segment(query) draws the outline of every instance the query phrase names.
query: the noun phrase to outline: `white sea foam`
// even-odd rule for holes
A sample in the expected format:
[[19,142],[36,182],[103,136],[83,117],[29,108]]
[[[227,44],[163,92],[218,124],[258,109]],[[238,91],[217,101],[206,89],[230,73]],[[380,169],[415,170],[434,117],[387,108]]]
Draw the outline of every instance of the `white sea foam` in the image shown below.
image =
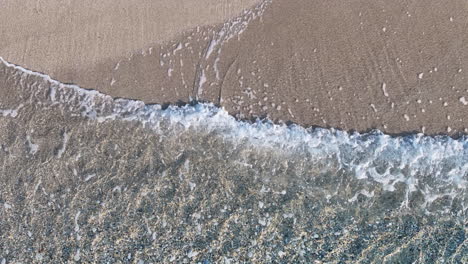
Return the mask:
[[[25,105],[21,104],[16,108],[14,109],[0,109],[0,114],[4,117],[13,117],[13,118],[17,117],[18,113],[18,111]],[[1,56],[0,58],[1,60]]]
[[[319,164],[337,164],[338,168],[353,172],[357,179],[381,184],[384,190],[393,191],[397,183],[407,184],[407,194],[419,189],[423,191],[427,201],[435,197],[447,196],[452,198],[456,196],[466,196],[468,173],[468,140],[465,136],[455,140],[447,136],[426,136],[422,134],[394,137],[376,130],[369,133],[350,133],[333,129],[313,128],[306,128],[296,125],[289,126],[274,124],[268,121],[259,121],[252,123],[237,120],[222,109],[210,104],[201,104],[179,107],[171,106],[164,110],[160,105],[147,105],[139,100],[114,99],[97,91],[81,89],[77,86],[61,84],[48,76],[30,71],[6,62],[0,58],[3,63],[25,73],[38,76],[49,82],[55,91],[54,95],[45,99],[51,103],[58,104],[73,114],[77,114],[102,123],[117,120],[141,123],[145,127],[152,129],[157,133],[164,133],[168,131],[175,134],[190,131],[216,134],[235,145],[246,144],[282,153],[296,153],[308,158],[311,162]],[[365,191],[364,195],[371,196],[371,192]],[[425,177],[425,183],[421,183],[421,177]],[[64,146],[67,144],[64,135]]]
[[272,0],[265,0],[252,9],[246,9],[242,15],[228,21],[229,22],[224,23],[220,31],[216,33],[215,37],[213,39],[210,43],[206,58],[208,58],[212,52],[216,49],[216,46],[222,42],[225,42],[236,36],[239,37],[245,30],[251,21],[255,20],[257,18],[261,17],[264,12],[270,4],[271,4]]
[[39,147],[38,145],[33,143],[31,140],[30,136],[28,134],[26,138],[26,143],[28,147],[29,151],[30,154],[34,155],[38,151]]
[[64,132],[63,135],[63,140],[62,147],[58,150],[57,157],[60,158],[61,158],[65,151],[67,147],[68,139],[69,141],[69,136],[67,132]]

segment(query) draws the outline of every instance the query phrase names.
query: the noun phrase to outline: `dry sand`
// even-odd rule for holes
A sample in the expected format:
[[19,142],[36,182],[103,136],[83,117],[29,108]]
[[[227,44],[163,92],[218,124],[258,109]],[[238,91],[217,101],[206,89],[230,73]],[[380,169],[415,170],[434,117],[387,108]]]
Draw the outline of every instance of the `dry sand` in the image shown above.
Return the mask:
[[[241,118],[267,116],[274,120],[291,121],[307,126],[312,125],[362,131],[377,128],[388,133],[423,132],[430,134],[466,132],[468,108],[468,2],[460,0],[446,2],[419,0],[413,1],[353,0],[349,1],[279,0],[261,3],[240,14],[242,8],[254,5],[254,1],[232,1],[231,8],[226,7],[228,1],[187,1],[180,7],[171,1],[145,1],[136,5],[127,0],[122,0],[114,4],[108,1],[91,8],[84,4],[57,5],[57,1],[7,2],[0,10],[0,55],[9,61],[37,71],[44,72],[63,82],[73,82],[83,87],[96,89],[117,97],[137,98],[149,103],[168,103],[187,102],[192,98],[214,102],[223,106],[231,113]],[[237,13],[239,15],[223,23],[219,22]]]

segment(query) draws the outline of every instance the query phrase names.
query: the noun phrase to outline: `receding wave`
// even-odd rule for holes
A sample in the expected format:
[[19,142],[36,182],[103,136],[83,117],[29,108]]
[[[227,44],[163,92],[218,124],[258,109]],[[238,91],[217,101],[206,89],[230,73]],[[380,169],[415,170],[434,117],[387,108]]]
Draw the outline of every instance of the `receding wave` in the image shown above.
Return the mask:
[[43,250],[16,260],[27,261],[32,258],[48,261],[80,260],[85,261],[118,261],[124,259],[148,262],[179,262],[183,261],[207,263],[229,262],[308,262],[312,260],[343,262],[424,262],[435,260],[448,260],[461,263],[466,260],[465,225],[467,217],[468,139],[417,134],[397,137],[375,131],[368,133],[352,133],[331,129],[278,125],[268,121],[248,122],[236,120],[225,111],[211,104],[163,108],[159,105],[147,105],[140,101],[113,98],[98,92],[60,83],[45,76],[2,61],[0,65],[1,80],[6,88],[0,101],[0,152],[1,194],[0,200],[4,205],[0,212],[2,235],[0,247],[5,249],[4,259],[14,259],[33,245]]

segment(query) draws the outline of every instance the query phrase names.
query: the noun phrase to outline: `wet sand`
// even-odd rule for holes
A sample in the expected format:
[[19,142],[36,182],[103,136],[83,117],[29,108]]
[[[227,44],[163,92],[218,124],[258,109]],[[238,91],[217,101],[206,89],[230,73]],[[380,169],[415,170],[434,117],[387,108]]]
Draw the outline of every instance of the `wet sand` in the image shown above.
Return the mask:
[[[468,3],[460,0],[443,3],[436,1],[316,1],[304,0],[298,1],[275,0],[255,5],[254,1],[240,1],[226,13],[215,15],[200,4],[191,4],[202,11],[193,11],[191,21],[180,21],[179,9],[164,1],[159,1],[175,14],[166,16],[163,23],[149,12],[149,7],[157,8],[158,4],[143,4],[124,13],[118,8],[97,10],[95,16],[105,13],[105,19],[86,19],[85,26],[79,26],[78,20],[67,20],[72,6],[62,6],[62,18],[50,23],[60,25],[57,29],[50,27],[47,34],[34,27],[35,17],[23,18],[19,24],[13,17],[28,17],[30,10],[26,8],[15,10],[0,27],[0,31],[7,41],[0,42],[0,55],[9,61],[33,70],[43,72],[60,81],[98,90],[116,97],[141,99],[148,103],[170,103],[187,102],[193,99],[215,102],[240,118],[268,117],[276,121],[292,122],[307,126],[319,126],[362,131],[377,128],[388,133],[422,132],[429,134],[447,133],[452,135],[467,131],[468,87],[466,83],[468,68]],[[148,25],[122,31],[120,27],[102,25],[116,23],[124,18],[136,25]],[[8,3],[0,12],[9,12],[19,4]],[[165,23],[172,29],[153,34],[157,28]],[[73,7],[74,17],[81,18],[80,8]],[[109,36],[104,43],[99,37],[99,33]],[[254,5],[246,13],[239,10]],[[120,1],[121,6],[129,5],[128,1]],[[233,16],[226,23],[219,22]]]
[[[125,0],[113,0],[95,1],[87,0],[78,2],[74,1],[45,0],[31,1],[19,1],[2,1],[0,12],[0,55],[6,59],[41,72],[45,72],[63,81],[74,81],[73,74],[84,68],[91,67],[107,59],[114,60],[119,57],[130,55],[138,50],[167,41],[183,32],[200,26],[222,22],[239,14],[242,10],[255,4],[259,0],[201,0],[195,1],[145,0],[136,2]],[[72,68],[67,76],[62,73],[62,68]],[[78,84],[83,81],[77,78]]]

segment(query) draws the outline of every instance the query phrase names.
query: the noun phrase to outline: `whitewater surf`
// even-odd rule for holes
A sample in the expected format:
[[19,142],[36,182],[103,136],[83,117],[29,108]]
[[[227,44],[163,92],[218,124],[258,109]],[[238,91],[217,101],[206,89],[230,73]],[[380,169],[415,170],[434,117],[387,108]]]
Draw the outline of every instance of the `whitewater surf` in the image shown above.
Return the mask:
[[159,105],[147,105],[141,101],[114,98],[96,91],[60,83],[45,75],[27,70],[0,59],[0,81],[3,88],[0,94],[0,236],[0,262],[55,262],[78,261],[84,262],[187,263],[284,263],[317,261],[338,263],[353,262],[418,263],[445,262],[462,263],[467,261],[466,225],[468,210],[468,138],[424,135],[391,136],[378,131],[367,133],[350,133],[340,130],[281,125],[263,120],[252,123],[235,119],[222,109],[210,104],[201,104],[163,108]]

